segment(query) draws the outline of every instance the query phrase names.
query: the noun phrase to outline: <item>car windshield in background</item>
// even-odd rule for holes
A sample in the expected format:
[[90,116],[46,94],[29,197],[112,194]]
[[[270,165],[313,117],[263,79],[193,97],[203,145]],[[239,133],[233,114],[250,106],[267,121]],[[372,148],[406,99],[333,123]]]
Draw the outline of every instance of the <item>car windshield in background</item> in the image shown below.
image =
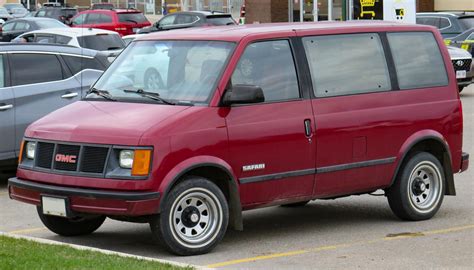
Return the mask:
[[459,19],[459,21],[464,27],[466,29],[474,28],[474,17],[463,17]]
[[139,23],[147,22],[147,20],[145,16],[141,13],[119,13],[117,14],[120,22],[124,22]]
[[98,34],[97,35],[83,36],[77,38],[79,43],[81,47],[100,51],[115,50],[123,49],[126,46],[118,34]]
[[26,9],[22,8],[13,8],[11,11],[12,14],[15,14],[20,15],[28,13],[28,11]]
[[43,20],[36,20],[35,23],[41,28],[39,29],[57,28],[67,28],[68,26],[56,20],[50,19],[47,19]]
[[218,26],[227,25],[235,25],[236,23],[232,18],[231,16],[217,16],[215,17],[209,17],[207,18],[207,22],[212,25]]
[[148,102],[153,102],[150,95],[138,95],[129,91],[146,92],[152,92],[155,97],[158,93],[160,98],[176,103],[207,104],[211,94],[215,88],[219,77],[235,45],[234,43],[217,41],[139,41],[131,43],[127,49],[116,59],[99,80],[94,87],[100,90],[107,91],[116,99],[136,99]]

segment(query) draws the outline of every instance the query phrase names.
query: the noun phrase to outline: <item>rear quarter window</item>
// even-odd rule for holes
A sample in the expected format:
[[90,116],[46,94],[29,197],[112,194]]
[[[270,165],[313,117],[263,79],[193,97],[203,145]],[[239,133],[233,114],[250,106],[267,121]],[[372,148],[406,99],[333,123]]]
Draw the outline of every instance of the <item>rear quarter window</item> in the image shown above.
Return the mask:
[[398,33],[389,33],[387,34],[393,57],[398,79],[400,89],[407,89],[428,87],[445,86],[448,84],[448,78],[444,62],[437,42],[434,36],[431,32],[400,32]]
[[359,94],[375,92],[386,91],[391,89],[391,82],[382,44],[379,35],[375,33],[370,33],[366,34],[351,34],[307,37],[303,38],[304,47],[308,58],[313,85],[314,92],[317,97],[327,97]]

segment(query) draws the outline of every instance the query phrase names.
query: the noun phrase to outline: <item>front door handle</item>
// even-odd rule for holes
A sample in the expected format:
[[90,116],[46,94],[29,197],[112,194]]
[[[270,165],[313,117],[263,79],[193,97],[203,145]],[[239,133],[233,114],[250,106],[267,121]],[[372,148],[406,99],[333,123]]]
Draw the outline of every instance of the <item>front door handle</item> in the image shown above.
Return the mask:
[[304,125],[305,133],[306,137],[310,138],[312,135],[311,120],[309,119],[305,119],[304,121]]
[[11,104],[1,104],[0,107],[0,111],[5,111],[13,108],[13,105]]
[[67,93],[61,96],[61,98],[68,99],[70,99],[78,96],[78,93],[74,92],[70,93]]

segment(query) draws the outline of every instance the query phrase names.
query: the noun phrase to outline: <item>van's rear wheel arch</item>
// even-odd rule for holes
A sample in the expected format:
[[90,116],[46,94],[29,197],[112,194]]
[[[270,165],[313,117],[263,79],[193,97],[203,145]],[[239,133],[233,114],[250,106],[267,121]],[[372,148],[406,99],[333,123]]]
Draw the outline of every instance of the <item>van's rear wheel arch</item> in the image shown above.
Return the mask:
[[420,152],[426,152],[431,154],[435,156],[442,165],[443,167],[445,178],[445,195],[456,195],[453,173],[451,163],[452,160],[449,148],[443,140],[437,137],[433,136],[419,138],[410,144],[411,145],[406,149],[408,149],[403,155],[398,164],[389,187],[393,186],[397,177],[400,172],[401,168],[415,155]]
[[[162,197],[163,202],[172,189],[180,183],[194,176],[197,177],[201,177],[207,179],[217,185],[224,195],[227,201],[229,208],[229,225],[232,229],[241,231],[243,228],[242,213],[239,190],[236,181],[228,170],[224,167],[217,164],[208,163],[204,164],[198,164],[190,167],[184,170],[173,179],[167,187]],[[161,202],[160,207],[163,205]]]

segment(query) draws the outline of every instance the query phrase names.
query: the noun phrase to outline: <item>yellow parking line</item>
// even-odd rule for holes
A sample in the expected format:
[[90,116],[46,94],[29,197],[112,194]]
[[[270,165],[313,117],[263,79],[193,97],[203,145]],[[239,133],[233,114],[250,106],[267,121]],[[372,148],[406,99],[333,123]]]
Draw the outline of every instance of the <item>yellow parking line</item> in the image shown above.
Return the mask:
[[281,253],[276,253],[272,254],[253,257],[233,260],[212,264],[205,266],[211,268],[215,268],[238,264],[257,261],[277,258],[294,256],[308,253],[313,252],[317,252],[337,249],[355,246],[355,245],[374,244],[379,242],[388,241],[411,238],[420,237],[431,235],[443,234],[461,231],[465,230],[474,229],[474,224],[462,226],[428,231],[415,233],[403,233],[391,236],[365,241],[354,242],[350,243],[346,243],[334,245],[323,246],[315,248],[306,249],[287,252]]
[[25,234],[29,233],[34,232],[45,230],[47,229],[43,227],[39,228],[34,228],[26,229],[16,230],[8,232],[8,233],[15,234]]

